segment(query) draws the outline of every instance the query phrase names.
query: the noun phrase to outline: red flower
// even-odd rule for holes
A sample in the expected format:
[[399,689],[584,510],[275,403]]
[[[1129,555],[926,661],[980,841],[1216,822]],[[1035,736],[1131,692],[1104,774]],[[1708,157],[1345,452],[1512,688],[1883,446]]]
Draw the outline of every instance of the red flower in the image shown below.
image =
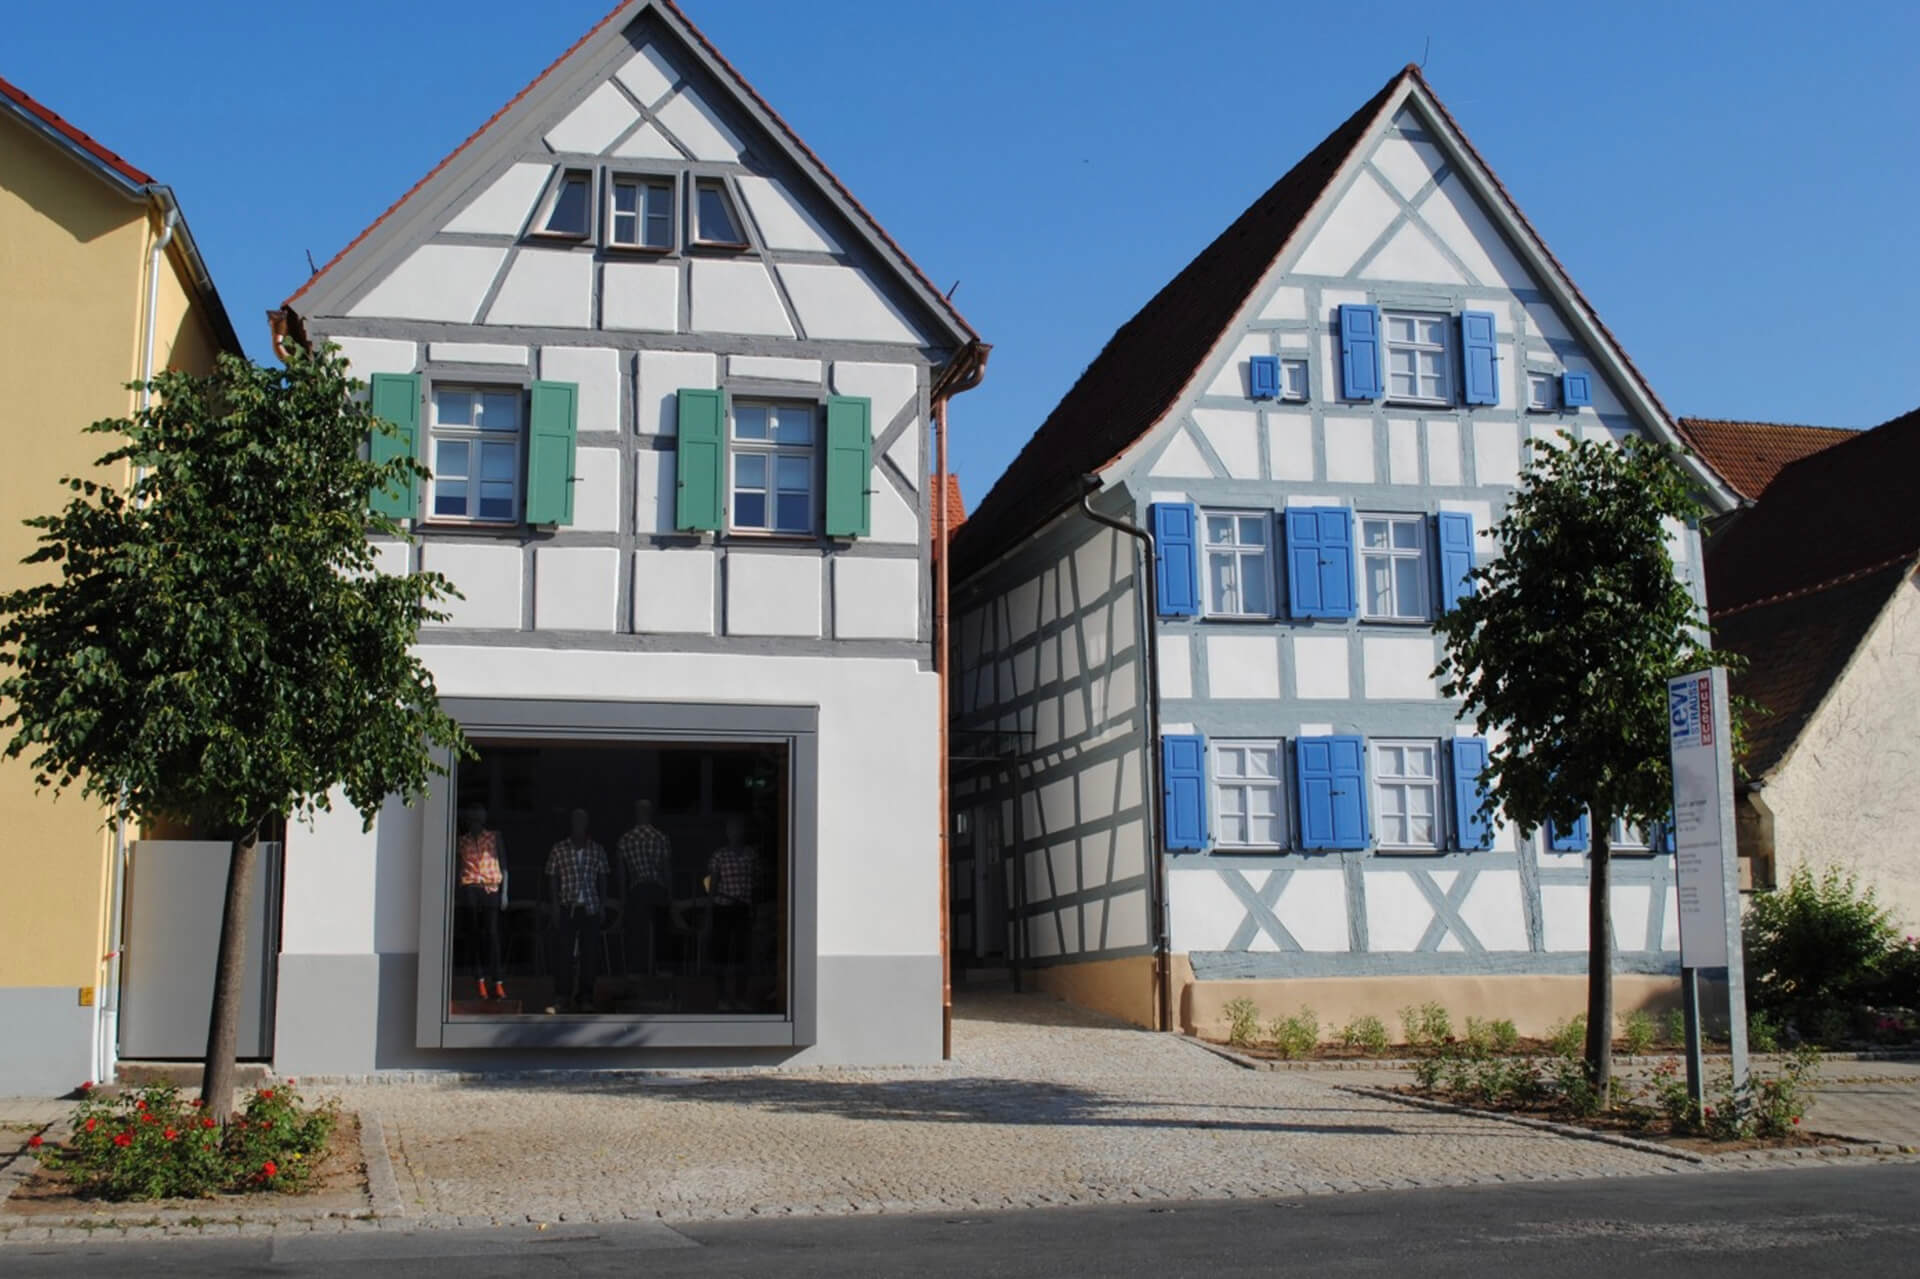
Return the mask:
[[258,1096],[262,1099],[270,1100],[274,1096],[274,1091],[270,1088],[259,1090]]
[[143,1110],[147,1109],[147,1101],[143,1098],[135,1100],[136,1109]]
[[157,1118],[151,1112],[146,1112],[141,1115],[140,1119],[142,1123],[153,1124],[158,1122]]
[[1704,1112],[1705,1116],[1710,1117],[1715,1113],[1712,1107],[1705,1107]]
[[34,1134],[29,1140],[27,1144],[29,1148],[39,1148],[44,1144],[42,1136],[38,1134]]
[[277,1175],[277,1166],[271,1159],[262,1164],[262,1175],[266,1178],[271,1178]]
[[204,1100],[196,1097],[190,1100],[189,1105],[194,1108],[200,1108],[204,1106]]
[[95,1086],[94,1081],[86,1081],[79,1085],[79,1090],[83,1092],[91,1091]]
[[216,1121],[211,1117],[203,1117],[201,1120],[201,1127],[209,1129],[216,1127]]
[[97,1126],[97,1119],[93,1118],[88,1118],[85,1123],[84,1127],[86,1132],[93,1132]]
[[285,1081],[285,1085],[289,1088],[295,1087],[297,1080],[290,1078]]
[[132,1137],[131,1133],[122,1131],[114,1136],[114,1144],[119,1147],[129,1147],[132,1143]]
[[270,1130],[273,1126],[273,1122],[270,1120],[263,1120],[260,1125],[263,1130]]
[[164,1138],[169,1141],[175,1140],[178,1134],[176,1130],[172,1127],[167,1127],[163,1133]]
[[1800,1116],[1794,1116],[1791,1121],[1796,1126],[1800,1124],[1801,1120]]

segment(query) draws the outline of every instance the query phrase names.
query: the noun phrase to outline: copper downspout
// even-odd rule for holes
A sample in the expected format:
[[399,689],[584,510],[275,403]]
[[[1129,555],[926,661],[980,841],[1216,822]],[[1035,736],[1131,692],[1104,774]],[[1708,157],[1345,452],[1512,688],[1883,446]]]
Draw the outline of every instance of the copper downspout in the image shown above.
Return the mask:
[[934,655],[938,677],[939,936],[942,977],[942,1060],[952,1059],[952,958],[950,908],[950,839],[952,822],[949,810],[949,762],[950,740],[948,617],[950,572],[949,566],[948,455],[947,405],[952,396],[973,388],[983,379],[990,346],[976,342],[959,352],[934,386],[932,410],[937,461],[934,482]]

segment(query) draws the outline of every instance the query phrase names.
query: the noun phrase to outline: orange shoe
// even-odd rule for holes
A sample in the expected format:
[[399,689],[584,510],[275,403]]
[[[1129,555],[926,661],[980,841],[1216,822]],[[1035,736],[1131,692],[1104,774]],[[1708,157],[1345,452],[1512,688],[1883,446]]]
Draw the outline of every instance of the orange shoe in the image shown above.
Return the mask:
[[487,982],[483,978],[478,980],[478,999],[485,1000],[489,998]]
[[503,982],[495,982],[495,999],[505,1000],[508,996]]

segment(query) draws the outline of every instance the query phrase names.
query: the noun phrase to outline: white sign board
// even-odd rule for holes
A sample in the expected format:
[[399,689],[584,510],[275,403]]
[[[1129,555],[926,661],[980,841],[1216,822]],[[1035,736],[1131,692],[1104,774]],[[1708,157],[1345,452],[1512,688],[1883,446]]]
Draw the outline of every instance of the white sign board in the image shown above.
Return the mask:
[[1690,968],[1728,968],[1730,913],[1737,901],[1737,853],[1732,806],[1731,752],[1726,720],[1727,698],[1723,672],[1717,669],[1673,678],[1668,685],[1670,744],[1673,780],[1677,894],[1682,966]]

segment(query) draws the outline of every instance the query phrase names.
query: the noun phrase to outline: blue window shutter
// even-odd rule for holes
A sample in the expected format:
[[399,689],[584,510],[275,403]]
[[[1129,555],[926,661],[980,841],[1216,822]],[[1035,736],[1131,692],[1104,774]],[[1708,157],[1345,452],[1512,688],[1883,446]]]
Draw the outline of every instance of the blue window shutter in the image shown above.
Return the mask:
[[1460,315],[1464,378],[1464,399],[1468,405],[1495,405],[1499,403],[1495,316],[1488,312],[1466,311]]
[[1570,408],[1577,407],[1588,407],[1592,405],[1591,379],[1590,374],[1575,372],[1564,372],[1561,376],[1562,406]]
[[1548,822],[1549,848],[1556,852],[1586,852],[1590,843],[1589,815],[1583,812],[1570,829],[1562,830],[1557,823]]
[[1290,615],[1297,618],[1349,618],[1355,615],[1353,515],[1347,507],[1296,507],[1285,511]]
[[1335,849],[1361,849],[1368,843],[1367,812],[1365,797],[1364,740],[1357,736],[1300,737],[1295,743],[1296,782],[1301,816],[1301,843],[1304,848]]
[[1277,398],[1280,389],[1278,356],[1269,355],[1253,355],[1249,363],[1249,383],[1250,397],[1256,399],[1268,399]]
[[1168,850],[1203,850],[1207,845],[1205,740],[1201,735],[1163,735],[1162,742],[1162,778],[1164,797],[1165,843]]
[[1338,309],[1341,344],[1342,394],[1348,400],[1369,400],[1379,398],[1382,390],[1382,358],[1379,308],[1372,305],[1342,304]]
[[1464,850],[1483,850],[1491,847],[1492,824],[1481,810],[1487,794],[1484,778],[1489,762],[1489,748],[1486,739],[1478,737],[1454,737],[1451,742],[1453,790],[1457,846]]
[[1149,507],[1155,545],[1157,612],[1162,617],[1193,616],[1199,613],[1199,570],[1196,507],[1186,503],[1157,503]]
[[1442,511],[1436,517],[1440,578],[1440,600],[1444,609],[1451,609],[1459,600],[1473,593],[1473,585],[1469,575],[1474,566],[1474,531],[1472,514],[1461,511]]

